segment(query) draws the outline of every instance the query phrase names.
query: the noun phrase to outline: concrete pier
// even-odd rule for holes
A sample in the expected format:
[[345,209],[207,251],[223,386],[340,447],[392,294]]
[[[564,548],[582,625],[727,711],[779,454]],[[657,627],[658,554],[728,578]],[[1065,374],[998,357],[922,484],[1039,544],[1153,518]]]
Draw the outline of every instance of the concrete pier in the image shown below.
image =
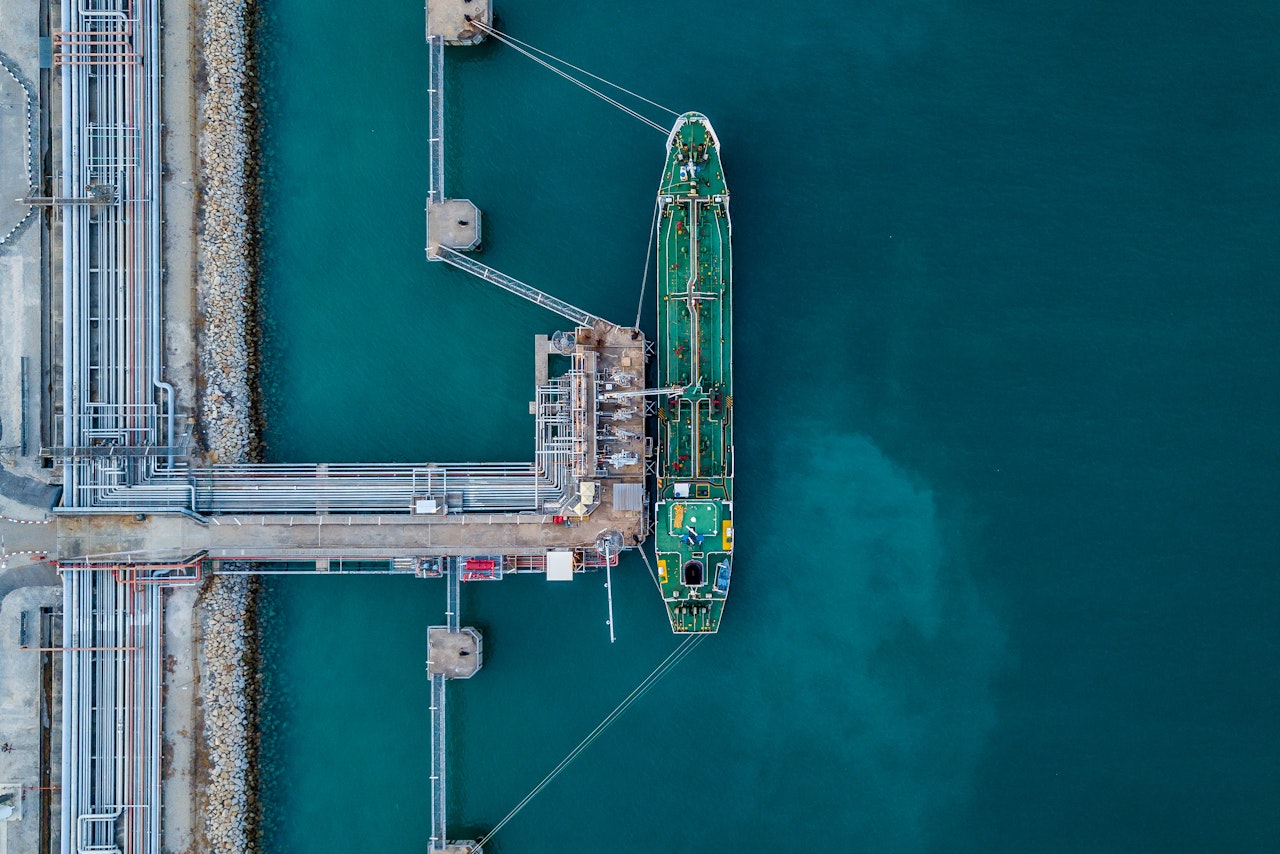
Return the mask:
[[[210,561],[311,561],[329,559],[331,569],[340,561],[392,560],[396,558],[485,554],[540,557],[553,550],[593,548],[599,536],[620,529],[612,523],[631,522],[625,530],[637,539],[642,514],[632,511],[612,511],[613,490],[602,490],[601,505],[588,518],[575,525],[553,524],[550,517],[532,514],[525,516],[304,516],[220,516],[206,524],[183,516],[149,516],[139,522],[133,514],[61,516],[54,534],[56,543],[50,556],[71,563],[84,556],[133,554],[136,559],[171,553],[193,554],[207,549]],[[44,533],[39,548],[47,548],[48,534]]]
[[427,5],[427,38],[440,37],[449,45],[465,45],[478,43],[484,39],[484,33],[472,24],[473,20],[492,27],[492,12],[489,0],[432,0]]
[[452,631],[446,626],[433,626],[428,628],[428,672],[433,675],[441,675],[448,679],[469,679],[482,667],[483,645],[481,634],[474,627],[464,627],[457,631]]
[[542,386],[546,384],[548,379],[549,361],[551,354],[550,338],[546,335],[535,335],[535,386]]
[[481,245],[481,212],[475,204],[465,199],[449,199],[439,202],[427,202],[427,249],[429,258],[435,256],[441,247],[462,251],[474,250]]

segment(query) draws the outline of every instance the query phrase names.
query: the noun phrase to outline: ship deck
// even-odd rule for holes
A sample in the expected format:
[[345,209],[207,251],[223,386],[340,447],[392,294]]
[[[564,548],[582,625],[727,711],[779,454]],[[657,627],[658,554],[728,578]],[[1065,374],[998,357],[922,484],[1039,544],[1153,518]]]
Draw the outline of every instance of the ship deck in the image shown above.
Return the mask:
[[658,489],[654,532],[660,584],[675,632],[717,631],[726,592],[715,587],[717,567],[731,559],[733,446],[732,425],[731,222],[718,142],[705,118],[687,113],[674,129],[658,197],[658,385],[685,389],[659,398]]

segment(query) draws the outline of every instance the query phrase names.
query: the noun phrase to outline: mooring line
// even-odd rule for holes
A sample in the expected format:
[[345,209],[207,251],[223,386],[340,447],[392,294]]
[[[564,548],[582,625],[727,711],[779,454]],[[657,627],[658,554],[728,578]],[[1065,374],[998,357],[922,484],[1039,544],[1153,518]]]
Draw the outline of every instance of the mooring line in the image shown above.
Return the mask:
[[477,842],[477,846],[483,846],[527,805],[579,755],[631,706],[692,651],[707,635],[694,635],[686,638],[612,711],[550,772],[496,825]]
[[591,93],[645,124],[665,135],[669,133],[667,129],[598,90],[579,80],[561,69],[554,66],[530,52],[490,27],[478,21],[472,21],[476,26],[547,69]]
[[492,34],[498,39],[535,62],[583,89],[595,95],[623,112],[652,127],[662,133],[666,134],[667,130],[636,111],[576,78],[564,71],[539,58],[516,44],[493,32]]
[[653,567],[648,558],[646,551],[642,546],[637,549],[639,552],[654,582],[660,593],[662,592],[661,583]]
[[634,328],[639,330],[647,284],[647,279],[650,265],[652,261],[653,246],[658,225],[660,201],[656,199],[649,237],[649,242],[646,251],[644,271],[642,278],[642,285]]
[[565,60],[528,43],[522,41],[507,33],[502,32],[488,25],[479,24],[484,28],[499,36],[511,41],[576,71],[577,71],[666,112],[675,117],[680,116],[678,112],[604,78],[575,65]]

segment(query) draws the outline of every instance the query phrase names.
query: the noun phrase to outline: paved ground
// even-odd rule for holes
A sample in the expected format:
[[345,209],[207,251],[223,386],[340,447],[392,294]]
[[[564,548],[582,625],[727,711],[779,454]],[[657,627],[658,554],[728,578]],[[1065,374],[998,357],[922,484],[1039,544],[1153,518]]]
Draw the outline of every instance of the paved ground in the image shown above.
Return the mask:
[[492,25],[489,0],[433,0],[427,7],[427,36],[442,35],[448,44],[474,43],[484,38],[483,33],[468,22],[468,18]]
[[[39,647],[40,607],[61,606],[61,587],[36,586],[20,588],[8,594],[0,605],[0,815],[12,806],[13,813],[0,820],[0,851],[36,853],[41,850],[41,801],[49,797],[49,831],[54,833],[59,823],[56,794],[41,789],[40,726],[42,716],[53,725],[48,735],[50,750],[56,750],[61,741],[59,709],[41,706],[41,653],[20,648],[24,615],[26,624],[26,646]],[[49,760],[51,775],[45,785],[58,786],[59,755],[54,751]],[[60,685],[52,684],[50,699],[60,697]]]
[[428,254],[432,254],[434,250],[441,246],[462,251],[473,249],[481,243],[481,213],[471,200],[454,199],[428,205]]
[[[40,468],[42,357],[41,218],[29,217],[16,233],[11,230],[25,219],[30,209],[14,200],[30,193],[32,180],[31,119],[38,121],[39,104],[27,100],[38,97],[39,63],[37,2],[27,0],[0,4],[0,53],[7,68],[0,69],[0,408],[0,852],[36,852],[49,849],[49,839],[41,840],[42,808],[51,833],[55,834],[60,822],[56,792],[42,790],[41,767],[48,769],[47,786],[60,784],[60,672],[49,671],[47,704],[42,707],[42,663],[56,667],[59,656],[20,649],[25,621],[28,647],[40,646],[40,608],[61,606],[61,583],[54,569],[29,552],[53,550],[55,530],[53,524],[22,524],[47,520],[46,510],[56,494],[49,486],[51,470]],[[42,760],[40,749],[41,719],[48,725],[48,756]],[[22,388],[24,360],[28,395],[24,406]],[[26,435],[25,454],[21,447],[24,424]]]
[[[60,575],[54,566],[46,562],[29,564],[0,571],[0,600],[17,590],[29,587],[54,587],[61,588],[62,583]],[[0,685],[1,692],[4,686]]]
[[[164,292],[165,377],[175,388],[178,432],[189,429],[195,406],[197,377],[196,252],[195,238],[198,195],[196,148],[196,70],[198,57],[194,2],[162,3],[164,81],[162,86],[164,223],[163,230],[165,269]],[[196,713],[198,690],[193,629],[197,588],[181,587],[167,593],[164,606],[165,698],[162,723],[163,755],[163,851],[186,852],[197,850],[194,830],[197,825],[194,796],[197,740],[200,736]]]
[[179,587],[168,592],[165,600],[163,641],[165,656],[163,727],[163,849],[166,853],[195,851],[193,831],[196,821],[193,787],[196,783],[196,760],[195,741],[198,734],[196,708],[198,690],[193,632],[195,623],[193,611],[198,594],[197,587]]
[[38,74],[38,26],[35,2],[0,3],[0,118],[0,242],[27,214],[30,209],[14,200],[26,195],[31,184],[31,139],[29,131],[27,94],[21,83],[30,87],[32,100],[37,96],[36,85]]
[[196,312],[196,245],[195,240],[198,188],[196,176],[196,128],[195,70],[198,57],[193,3],[188,2],[162,3],[164,81],[162,86],[163,154],[163,230],[165,274],[164,293],[165,377],[177,391],[177,429],[180,434],[190,426],[189,415],[194,412],[197,369],[196,342],[198,327]]
[[[29,220],[0,249],[0,463],[5,469],[28,475],[39,474],[36,457],[40,444],[41,301],[40,222],[38,217]],[[27,93],[8,70],[0,69],[0,240],[6,237],[27,215],[30,209],[14,200],[30,193]],[[0,50],[9,66],[33,88],[39,74],[34,3],[0,3]],[[21,393],[23,358],[25,357],[29,401],[24,410]],[[27,435],[27,457],[22,456],[20,447],[24,421]]]
[[475,674],[482,665],[482,641],[479,632],[471,627],[463,627],[459,632],[451,632],[445,627],[430,627],[428,631],[428,671],[433,674],[442,674],[447,678],[469,678]]
[[[0,565],[13,568],[42,558],[22,552],[52,550],[52,526],[19,525],[7,519],[41,520],[57,494],[48,486],[53,472],[40,466],[42,358],[42,303],[40,221],[37,216],[0,248]],[[0,56],[7,67],[0,70],[0,239],[25,217],[29,209],[14,200],[29,193],[31,183],[27,95],[22,83],[29,87],[32,97],[38,96],[39,62],[37,2],[31,1],[0,3]],[[22,392],[24,359],[28,396],[24,407]],[[25,424],[26,454],[20,448]],[[39,117],[39,104],[33,104],[34,116]]]
[[[9,57],[0,63],[8,68],[0,67],[0,168],[0,240],[8,237],[13,229],[27,216],[31,208],[16,200],[27,195],[31,184],[29,147],[28,100],[27,91],[10,72],[10,68],[32,85],[34,97],[34,82],[22,63],[6,51]],[[13,36],[6,35],[3,41],[13,43]]]
[[[56,553],[56,524],[48,510],[58,491],[42,479],[20,476],[9,469],[22,467],[5,465],[0,470],[0,571],[40,562]],[[0,576],[0,590],[3,589],[3,576]]]

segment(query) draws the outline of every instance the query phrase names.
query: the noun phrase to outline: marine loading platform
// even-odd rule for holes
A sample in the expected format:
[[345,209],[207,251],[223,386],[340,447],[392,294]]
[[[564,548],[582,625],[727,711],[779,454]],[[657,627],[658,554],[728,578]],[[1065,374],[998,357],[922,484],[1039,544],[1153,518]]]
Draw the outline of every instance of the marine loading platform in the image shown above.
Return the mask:
[[474,27],[490,13],[484,0],[442,0],[428,9],[431,119],[428,258],[451,264],[547,308],[572,323],[567,329],[534,338],[533,458],[531,462],[366,464],[352,463],[202,465],[171,385],[164,377],[158,66],[159,3],[139,2],[128,15],[63,3],[63,28],[77,37],[58,41],[63,101],[62,187],[53,206],[61,227],[62,291],[57,329],[61,355],[52,368],[62,388],[61,401],[50,408],[42,454],[62,472],[53,557],[193,549],[208,552],[208,559],[328,557],[368,553],[360,529],[374,527],[385,557],[440,556],[469,547],[491,553],[511,544],[522,557],[550,549],[576,549],[581,560],[607,532],[631,548],[646,536],[643,462],[647,447],[643,407],[606,394],[644,385],[646,342],[639,330],[609,322],[490,268],[462,253],[479,245],[480,215],[472,203],[446,199],[443,186],[443,45],[477,43],[484,35]]
[[474,844],[449,842],[445,825],[445,681],[472,675],[483,661],[479,633],[458,624],[461,583],[535,572],[558,581],[616,565],[621,552],[641,545],[650,531],[645,465],[652,452],[646,429],[646,341],[639,329],[606,321],[466,256],[481,243],[481,214],[474,204],[444,194],[444,45],[473,44],[484,38],[492,14],[487,0],[433,0],[427,11],[430,82],[430,186],[427,198],[427,255],[547,308],[568,322],[567,328],[534,337],[531,462],[208,464],[194,443],[185,390],[197,387],[194,376],[177,384],[166,361],[167,290],[161,134],[161,3],[139,0],[119,7],[55,0],[54,75],[61,109],[54,111],[54,193],[36,201],[51,236],[56,298],[46,304],[52,345],[43,369],[57,393],[41,405],[41,455],[59,474],[61,501],[41,520],[0,520],[5,558],[50,561],[63,579],[61,806],[62,851],[158,852],[161,847],[161,710],[164,694],[163,604],[165,588],[199,584],[209,573],[344,572],[381,562],[384,572],[447,580],[450,601],[445,624],[430,631],[427,664],[432,686],[432,851],[479,850]]

